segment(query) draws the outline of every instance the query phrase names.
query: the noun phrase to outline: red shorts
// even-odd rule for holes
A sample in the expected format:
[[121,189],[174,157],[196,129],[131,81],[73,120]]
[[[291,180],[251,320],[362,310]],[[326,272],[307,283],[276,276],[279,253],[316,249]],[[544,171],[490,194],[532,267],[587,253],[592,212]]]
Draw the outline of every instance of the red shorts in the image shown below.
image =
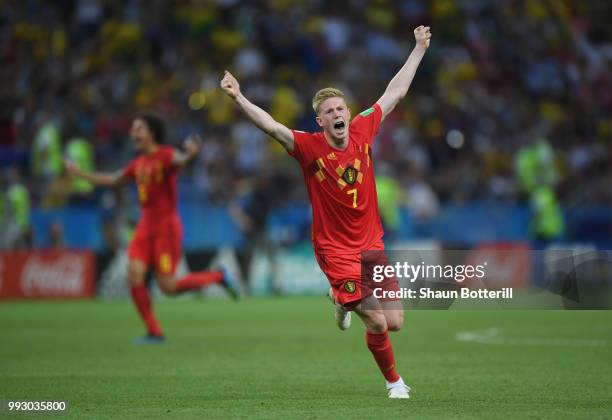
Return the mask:
[[[336,301],[348,309],[352,309],[364,299],[372,294],[375,288],[380,288],[390,291],[399,291],[399,286],[395,277],[387,278],[379,283],[373,281],[372,276],[372,270],[375,265],[390,265],[381,245],[381,249],[374,252],[351,254],[332,255],[315,253],[319,265],[321,269],[325,274],[333,291]],[[363,273],[362,270],[362,255],[364,260]],[[379,299],[385,301],[390,299]]]
[[164,275],[173,275],[176,269],[182,253],[182,229],[180,223],[173,223],[165,228],[162,233],[157,233],[153,234],[138,226],[128,248],[128,258],[143,261],[148,267],[153,266],[157,274]]

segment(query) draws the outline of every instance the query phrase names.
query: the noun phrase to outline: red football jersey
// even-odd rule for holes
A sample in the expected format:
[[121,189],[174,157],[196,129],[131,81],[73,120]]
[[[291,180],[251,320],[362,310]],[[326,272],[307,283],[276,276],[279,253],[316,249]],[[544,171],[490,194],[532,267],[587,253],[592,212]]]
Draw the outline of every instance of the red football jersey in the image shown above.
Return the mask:
[[168,226],[173,222],[169,219],[175,218],[177,214],[177,190],[178,168],[173,163],[174,148],[166,146],[160,146],[156,152],[151,155],[141,155],[131,161],[124,170],[124,176],[135,180],[141,211],[141,218],[138,228],[153,233],[163,234]]
[[372,145],[381,121],[382,113],[379,104],[375,105],[354,118],[349,125],[349,140],[346,150],[340,150],[329,145],[322,132],[309,133],[293,130],[294,138],[294,149],[290,154],[300,163],[312,207],[313,217],[313,244],[315,252],[322,254],[337,254],[358,253],[382,242],[383,231],[379,215],[372,157]]

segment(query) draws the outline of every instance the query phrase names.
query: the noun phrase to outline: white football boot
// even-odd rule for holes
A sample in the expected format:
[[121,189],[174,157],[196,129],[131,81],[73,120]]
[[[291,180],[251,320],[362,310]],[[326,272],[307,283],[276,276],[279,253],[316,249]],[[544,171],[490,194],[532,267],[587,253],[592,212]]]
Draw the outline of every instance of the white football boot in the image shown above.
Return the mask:
[[351,323],[351,312],[347,310],[341,305],[336,302],[331,287],[328,294],[328,295],[335,307],[334,316],[336,324],[340,330],[346,330],[350,327]]
[[393,399],[410,399],[410,394],[411,388],[405,384],[401,378],[397,382],[393,383],[387,382],[388,398]]

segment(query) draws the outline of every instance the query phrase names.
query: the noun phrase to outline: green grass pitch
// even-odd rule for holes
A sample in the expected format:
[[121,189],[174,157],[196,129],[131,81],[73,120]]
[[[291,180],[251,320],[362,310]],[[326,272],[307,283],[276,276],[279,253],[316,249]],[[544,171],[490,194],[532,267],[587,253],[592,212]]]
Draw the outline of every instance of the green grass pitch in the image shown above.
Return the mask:
[[[130,343],[143,330],[130,301],[49,303],[0,302],[0,399],[70,400],[69,417],[80,418],[334,418],[497,418],[612,418],[612,311],[408,311],[404,331],[392,334],[399,371],[413,390],[411,400],[387,400],[383,382],[364,343],[363,327],[355,319],[349,332],[340,332],[334,325],[331,305],[324,297],[256,299],[235,303],[222,300],[164,300],[154,304],[167,336],[167,343],[160,346],[136,346]],[[467,341],[456,339],[461,332]]]

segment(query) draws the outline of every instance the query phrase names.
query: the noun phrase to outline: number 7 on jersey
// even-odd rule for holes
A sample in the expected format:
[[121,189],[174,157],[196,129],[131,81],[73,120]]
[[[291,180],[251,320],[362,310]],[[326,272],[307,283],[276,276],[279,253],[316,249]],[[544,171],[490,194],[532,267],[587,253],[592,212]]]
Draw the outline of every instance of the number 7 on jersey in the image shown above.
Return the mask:
[[353,189],[347,190],[347,194],[353,194],[353,208],[356,208],[357,206],[357,189],[355,188]]

